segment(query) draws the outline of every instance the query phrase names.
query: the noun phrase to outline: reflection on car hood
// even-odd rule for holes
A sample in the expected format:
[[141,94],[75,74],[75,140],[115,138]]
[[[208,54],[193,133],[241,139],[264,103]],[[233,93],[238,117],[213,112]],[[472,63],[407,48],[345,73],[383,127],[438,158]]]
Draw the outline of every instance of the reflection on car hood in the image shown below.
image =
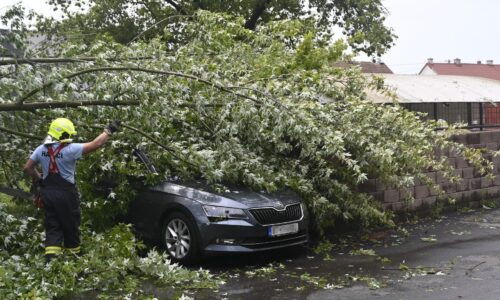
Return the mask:
[[229,188],[229,191],[218,193],[211,191],[209,187],[198,182],[177,184],[179,183],[166,182],[152,188],[153,190],[184,197],[198,201],[205,204],[242,208],[274,207],[280,209],[287,205],[300,202],[300,197],[290,189],[285,189],[274,193],[256,192],[246,188]]

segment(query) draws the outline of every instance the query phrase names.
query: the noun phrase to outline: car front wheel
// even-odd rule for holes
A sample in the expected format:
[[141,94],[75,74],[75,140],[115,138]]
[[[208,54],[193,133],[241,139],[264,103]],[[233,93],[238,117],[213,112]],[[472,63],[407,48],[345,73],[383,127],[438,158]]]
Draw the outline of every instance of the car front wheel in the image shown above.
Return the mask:
[[192,221],[185,215],[179,212],[174,212],[166,218],[163,224],[163,244],[168,254],[173,260],[184,263],[192,263],[198,260],[199,256],[198,247],[198,243],[195,232],[195,227]]

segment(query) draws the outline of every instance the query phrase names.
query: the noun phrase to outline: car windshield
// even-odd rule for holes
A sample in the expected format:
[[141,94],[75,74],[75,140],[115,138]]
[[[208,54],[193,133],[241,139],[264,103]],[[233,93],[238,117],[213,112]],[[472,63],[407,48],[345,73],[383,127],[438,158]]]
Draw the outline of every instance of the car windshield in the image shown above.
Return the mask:
[[[166,181],[178,184],[180,184],[203,191],[219,193],[220,194],[233,193],[248,192],[253,190],[248,187],[241,184],[234,184],[222,183],[218,185],[222,188],[218,189],[213,185],[209,184],[204,178],[200,177],[189,179],[181,178],[183,177],[175,175],[173,176],[169,176]],[[134,149],[133,153],[145,166],[150,172],[157,174],[157,170],[147,154],[143,150],[139,149]],[[285,190],[287,187],[283,187],[274,192],[279,192]],[[268,192],[265,191],[256,191],[264,194]]]

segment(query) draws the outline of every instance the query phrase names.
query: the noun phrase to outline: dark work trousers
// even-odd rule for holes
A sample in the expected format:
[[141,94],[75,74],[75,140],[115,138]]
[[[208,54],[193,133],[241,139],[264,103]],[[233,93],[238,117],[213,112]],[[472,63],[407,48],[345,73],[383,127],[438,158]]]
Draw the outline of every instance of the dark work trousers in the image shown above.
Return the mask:
[[81,218],[78,194],[74,184],[70,183],[64,179],[57,173],[50,173],[44,180],[41,192],[44,205],[45,215],[45,221],[46,241],[45,239],[46,254],[59,254],[63,247],[70,250],[74,253],[78,253],[80,248],[80,231],[79,229]]

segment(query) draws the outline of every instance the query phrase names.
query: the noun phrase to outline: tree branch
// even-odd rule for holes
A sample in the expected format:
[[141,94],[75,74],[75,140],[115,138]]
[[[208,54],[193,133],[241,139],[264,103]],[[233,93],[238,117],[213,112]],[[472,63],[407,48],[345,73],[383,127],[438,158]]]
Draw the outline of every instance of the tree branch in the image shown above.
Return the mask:
[[141,130],[126,124],[121,123],[123,124],[120,125],[125,128],[129,129],[143,136],[151,141],[155,144],[166,150],[168,152],[173,156],[178,159],[192,166],[193,167],[197,167],[194,164],[180,157],[175,153],[173,149],[168,147],[162,143],[160,142],[150,135]]
[[167,2],[169,4],[175,9],[182,14],[188,14],[185,11],[179,4],[172,0],[165,0],[165,2]]
[[8,195],[12,197],[19,198],[26,200],[33,200],[34,195],[25,191],[21,189],[9,187],[10,186],[1,185],[0,188],[0,193],[2,193]]
[[131,40],[126,44],[128,45],[132,44],[135,41],[140,37],[146,33],[146,32],[164,22],[168,20],[173,18],[184,17],[192,17],[188,15],[174,15],[165,18],[155,23],[151,26],[147,28],[143,31],[137,35]]
[[257,27],[256,26],[258,20],[262,15],[265,11],[267,5],[269,4],[270,0],[262,0],[258,1],[252,12],[252,14],[249,19],[245,22],[245,26],[244,27],[248,29],[253,30]]
[[27,138],[31,139],[42,140],[43,140],[43,137],[32,135],[30,134],[17,131],[3,127],[0,127],[0,131],[6,132],[10,134]]
[[[63,79],[70,79],[84,74],[108,71],[133,71],[149,73],[154,74],[171,76],[184,78],[200,82],[211,86],[225,92],[236,95],[236,96],[250,100],[257,103],[262,104],[262,101],[250,96],[235,92],[231,90],[224,86],[196,76],[177,72],[156,70],[137,67],[102,67],[98,68],[93,68],[84,70],[74,73],[65,76],[56,81],[56,80],[51,81],[38,88],[33,90],[27,94],[20,98],[18,104],[23,104],[23,102],[39,92],[49,87],[55,83]],[[0,104],[0,109],[2,106]]]
[[195,5],[196,5],[195,9],[207,10],[206,4],[205,6],[203,2],[203,1],[198,0],[194,0],[193,3]]
[[[3,65],[29,64],[42,63],[71,63],[84,62],[95,61],[99,58],[91,57],[78,57],[76,58],[35,58],[13,59],[0,59],[0,66]],[[110,61],[116,61],[137,60],[141,60],[154,59],[154,57],[131,57],[129,58],[106,58],[103,60]]]
[[255,92],[255,93],[260,94],[266,97],[270,97],[271,96],[267,93],[253,88],[248,87],[236,86],[227,86],[228,89],[236,89],[247,90]]
[[39,109],[69,108],[84,106],[121,106],[138,105],[141,103],[137,101],[122,101],[116,102],[100,100],[95,100],[93,101],[74,101],[52,102],[43,102],[21,103],[4,103],[0,104],[0,111],[31,111]]

